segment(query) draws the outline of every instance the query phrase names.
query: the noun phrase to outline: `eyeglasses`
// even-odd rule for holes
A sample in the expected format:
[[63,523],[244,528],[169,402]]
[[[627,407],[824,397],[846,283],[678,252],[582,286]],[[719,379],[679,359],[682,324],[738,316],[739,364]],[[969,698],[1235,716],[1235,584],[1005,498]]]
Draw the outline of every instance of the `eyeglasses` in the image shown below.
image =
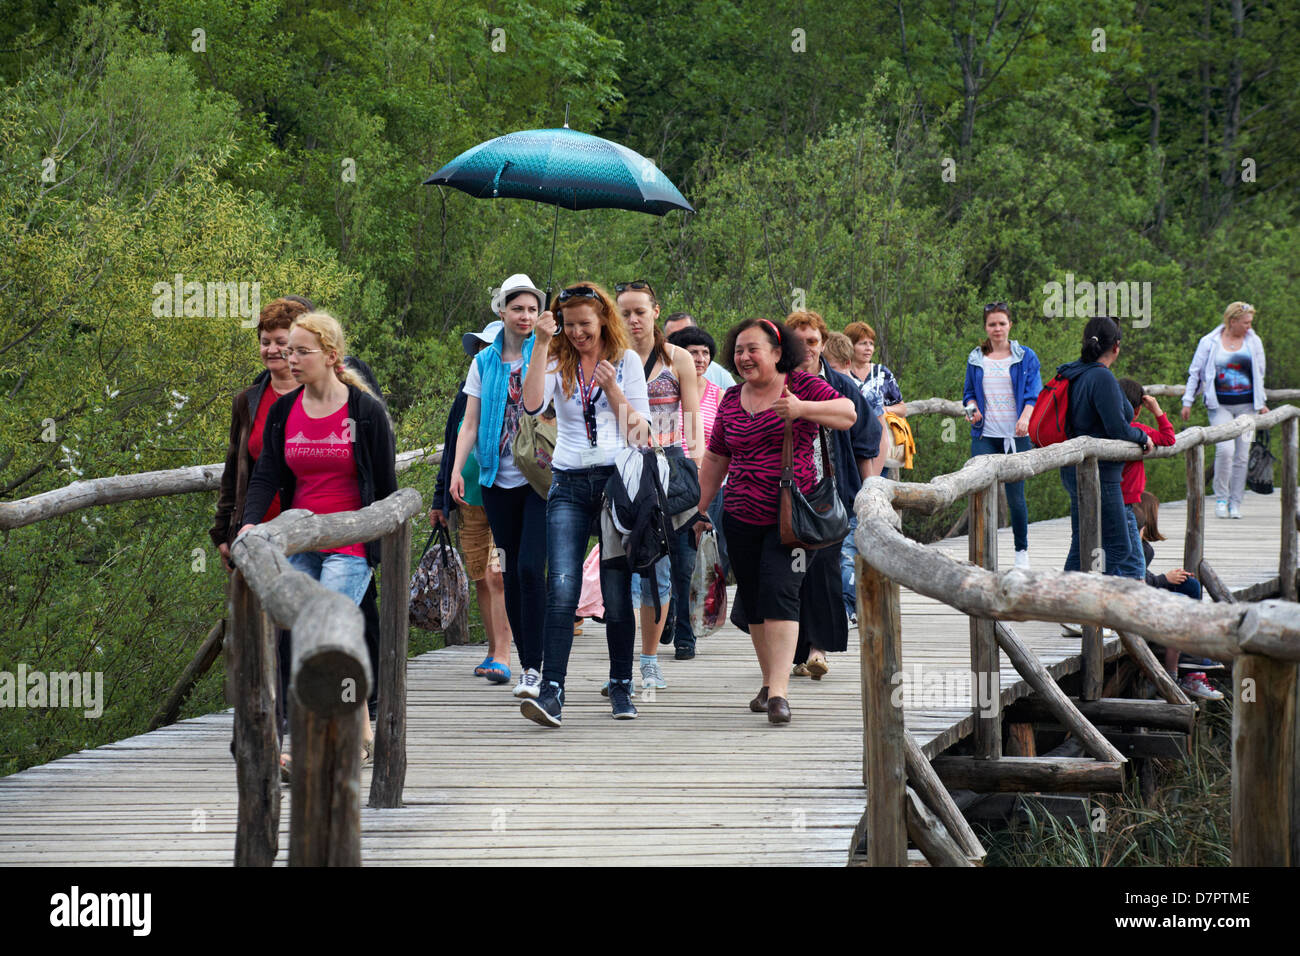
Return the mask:
[[983,306],[983,311],[985,315],[994,312],[1004,312],[1009,315],[1008,303],[1004,302],[991,302]]
[[324,351],[322,349],[308,349],[299,347],[297,348],[290,348],[284,349],[279,353],[280,357],[287,360],[291,355],[297,355],[300,359],[305,355]]
[[648,291],[653,299],[657,301],[657,297],[650,283],[646,280],[635,280],[628,282],[616,283],[615,288],[616,296],[626,291]]
[[588,298],[598,300],[600,299],[599,294],[589,286],[584,285],[567,288],[561,291],[557,298],[558,303],[563,303],[573,298]]

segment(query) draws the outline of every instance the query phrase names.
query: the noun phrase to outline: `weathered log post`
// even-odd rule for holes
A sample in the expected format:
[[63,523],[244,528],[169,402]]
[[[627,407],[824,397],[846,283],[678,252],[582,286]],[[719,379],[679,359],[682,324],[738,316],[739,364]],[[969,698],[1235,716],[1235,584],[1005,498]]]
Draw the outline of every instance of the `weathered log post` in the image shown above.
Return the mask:
[[[996,760],[1002,756],[1002,727],[1000,707],[1000,657],[995,633],[996,621],[990,618],[969,616],[971,658],[971,695],[975,726],[974,735],[974,750],[977,757]],[[992,486],[970,494],[968,507],[970,518],[968,553],[972,564],[996,572],[997,566],[998,492],[1000,482],[995,480]]]
[[271,682],[268,678],[273,657],[271,634],[256,596],[248,586],[241,571],[234,571],[229,582],[228,618],[230,622],[229,651],[233,674],[229,679],[234,708],[234,752],[236,764],[238,803],[235,849],[235,866],[272,866],[277,852],[281,799],[279,780],[279,749]]
[[905,866],[907,856],[905,743],[904,714],[903,705],[893,706],[893,695],[897,685],[893,677],[901,671],[901,627],[899,585],[869,566],[859,553],[855,559],[859,626],[863,719],[863,779],[867,789],[867,857],[869,866]]
[[1205,512],[1204,444],[1197,444],[1185,452],[1186,492],[1187,496],[1183,567],[1193,573],[1200,567],[1203,557],[1203,538]]
[[375,741],[375,760],[370,793],[370,807],[400,808],[406,770],[406,673],[409,627],[407,583],[410,577],[409,564],[411,530],[409,521],[404,521],[397,529],[382,538],[382,557],[383,579],[380,597],[381,642],[379,660],[378,706]]
[[294,640],[291,684],[293,764],[289,862],[291,866],[360,866],[360,772],[362,729],[370,681],[369,656],[363,641],[364,622],[359,608],[343,595],[328,592],[308,597],[293,625]]
[[[1101,496],[1098,463],[1096,457],[1087,457],[1076,468],[1079,533],[1079,556],[1081,569],[1086,572],[1105,573],[1105,557],[1101,529]],[[1103,644],[1100,627],[1084,623],[1082,627],[1081,650],[1081,699],[1086,700],[1099,699],[1102,695],[1104,676],[1104,659]]]
[[1282,438],[1281,498],[1282,508],[1280,562],[1279,571],[1282,599],[1296,602],[1297,540],[1296,528],[1297,512],[1297,419],[1291,418],[1281,424]]
[[1231,825],[1233,866],[1286,866],[1298,863],[1293,854],[1295,816],[1294,795],[1297,714],[1297,663],[1246,653],[1236,658],[1233,666],[1234,702],[1232,713]]

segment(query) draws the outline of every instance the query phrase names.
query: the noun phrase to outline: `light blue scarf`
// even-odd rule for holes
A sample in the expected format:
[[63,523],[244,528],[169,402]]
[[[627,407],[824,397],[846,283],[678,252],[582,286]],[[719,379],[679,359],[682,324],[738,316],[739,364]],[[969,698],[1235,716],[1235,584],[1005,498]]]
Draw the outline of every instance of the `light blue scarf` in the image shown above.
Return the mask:
[[[509,367],[503,360],[504,334],[503,328],[492,344],[475,356],[480,376],[481,402],[480,419],[476,450],[480,468],[479,484],[486,487],[493,486],[498,469],[500,439],[508,395]],[[536,337],[531,334],[524,341],[522,347],[523,364],[521,370],[526,373]]]

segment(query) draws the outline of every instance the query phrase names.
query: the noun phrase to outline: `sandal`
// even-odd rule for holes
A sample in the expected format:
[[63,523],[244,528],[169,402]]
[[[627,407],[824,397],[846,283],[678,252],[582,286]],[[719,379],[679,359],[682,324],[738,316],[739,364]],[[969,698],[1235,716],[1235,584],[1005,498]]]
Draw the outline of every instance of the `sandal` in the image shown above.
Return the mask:
[[793,666],[792,676],[804,677],[809,676],[809,670],[806,663],[801,663]]
[[281,754],[279,760],[280,778],[282,783],[291,783],[291,755],[286,752]]
[[361,766],[365,767],[373,764],[375,742],[373,739],[368,742],[363,742],[362,747],[362,755]]
[[828,662],[823,658],[815,658],[808,661],[806,665],[807,673],[813,680],[818,681],[829,671]]
[[485,673],[489,665],[493,663],[490,653],[481,663],[474,668],[474,676],[485,676]]
[[495,661],[490,661],[488,665],[484,670],[483,676],[490,682],[500,684],[508,682],[511,678],[511,673],[509,667],[502,663]]

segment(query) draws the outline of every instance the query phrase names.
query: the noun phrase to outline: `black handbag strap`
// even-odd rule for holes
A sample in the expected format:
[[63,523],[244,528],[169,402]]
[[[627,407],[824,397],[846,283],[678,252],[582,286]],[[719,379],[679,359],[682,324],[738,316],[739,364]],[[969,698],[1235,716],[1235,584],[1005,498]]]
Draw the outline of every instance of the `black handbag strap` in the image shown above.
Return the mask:
[[[782,452],[782,463],[781,483],[792,482],[794,478],[793,467],[793,422],[787,419],[784,430]],[[828,430],[822,426],[818,426],[823,464],[823,477],[835,478],[834,464],[829,453],[829,439]]]

